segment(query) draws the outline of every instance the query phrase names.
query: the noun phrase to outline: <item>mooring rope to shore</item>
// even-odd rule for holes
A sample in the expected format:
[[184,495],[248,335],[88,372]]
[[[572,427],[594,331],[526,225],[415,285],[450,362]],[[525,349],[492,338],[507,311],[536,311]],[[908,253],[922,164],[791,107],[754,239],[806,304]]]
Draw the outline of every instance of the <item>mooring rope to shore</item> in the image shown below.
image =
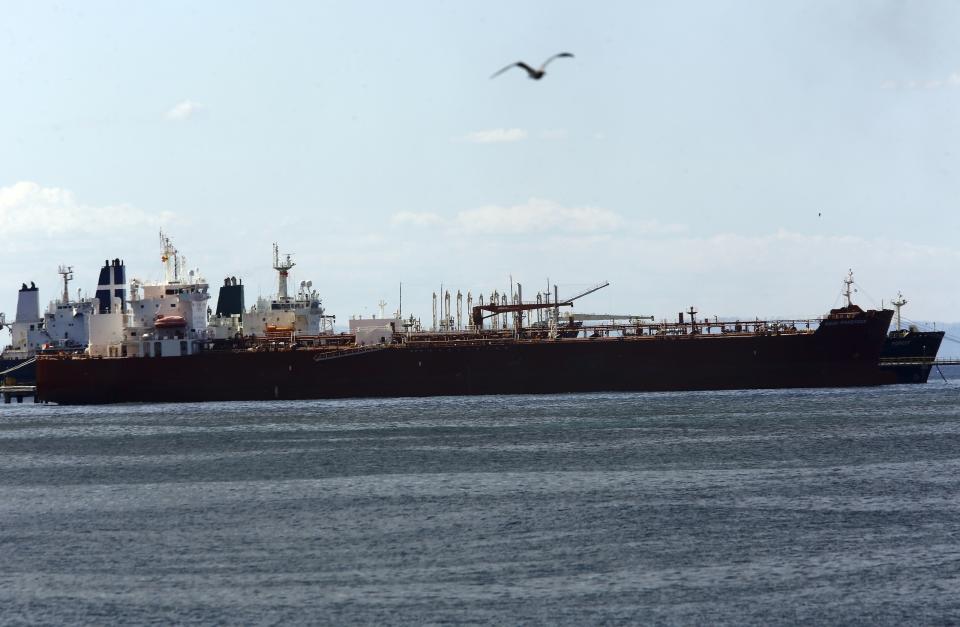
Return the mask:
[[15,371],[27,366],[35,362],[37,358],[33,357],[12,367],[6,370],[0,372],[0,377],[6,376],[8,374]]

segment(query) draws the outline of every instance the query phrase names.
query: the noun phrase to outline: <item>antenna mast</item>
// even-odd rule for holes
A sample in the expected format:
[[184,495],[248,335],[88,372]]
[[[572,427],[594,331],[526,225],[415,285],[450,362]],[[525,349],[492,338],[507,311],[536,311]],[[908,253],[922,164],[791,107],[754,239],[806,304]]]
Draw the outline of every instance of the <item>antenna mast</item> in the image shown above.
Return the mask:
[[846,307],[852,307],[851,293],[852,295],[852,285],[854,284],[853,275],[852,269],[850,269],[847,276],[844,280],[845,285],[845,289],[843,295],[846,299]]
[[694,306],[691,305],[687,312],[690,316],[691,334],[697,334],[698,332],[696,321],[696,314],[698,313]]
[[73,270],[72,266],[68,266],[60,265],[57,272],[63,277],[63,284],[62,303],[65,304],[69,302],[69,294],[68,287],[69,281],[73,279]]
[[287,289],[287,282],[290,270],[295,264],[291,259],[290,254],[285,255],[285,259],[281,262],[278,246],[275,242],[273,248],[274,257],[273,268],[278,271],[278,301],[284,302],[289,300]]
[[178,252],[168,237],[162,231],[160,232],[161,246],[161,261],[163,262],[165,271],[165,283],[179,283],[180,279],[180,260],[178,256]]
[[900,310],[903,305],[907,304],[907,300],[903,298],[902,294],[898,290],[898,298],[890,303],[896,308],[897,332],[901,331],[901,317]]

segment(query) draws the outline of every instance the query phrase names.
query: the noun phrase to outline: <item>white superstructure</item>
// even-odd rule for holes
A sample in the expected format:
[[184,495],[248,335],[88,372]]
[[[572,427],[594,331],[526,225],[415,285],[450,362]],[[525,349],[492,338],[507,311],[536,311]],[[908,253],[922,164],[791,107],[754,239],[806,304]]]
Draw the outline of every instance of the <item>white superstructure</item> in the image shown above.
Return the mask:
[[[181,255],[168,237],[161,233],[161,261],[164,266],[164,281],[150,284],[133,278],[130,285],[129,316],[120,330],[122,341],[121,354],[139,356],[179,356],[192,354],[200,350],[200,344],[209,338],[207,323],[209,313],[209,285],[198,270],[185,270],[185,258]],[[117,328],[111,327],[102,329],[102,333],[98,338],[99,350],[114,343],[117,336]]]
[[91,326],[96,324],[99,329],[108,322],[106,318],[95,320],[98,316],[114,313],[120,314],[123,309],[123,290],[114,296],[115,285],[104,283],[105,277],[124,276],[123,263],[118,259],[105,261],[100,276],[96,298],[83,297],[79,292],[75,300],[70,300],[69,283],[73,278],[72,266],[60,266],[58,271],[62,278],[63,286],[61,297],[50,302],[42,316],[39,312],[39,289],[32,281],[29,287],[23,283],[18,295],[18,303],[15,321],[6,325],[11,330],[11,343],[2,353],[2,359],[30,359],[42,350],[56,350],[75,351],[88,350],[91,339]]
[[359,346],[390,343],[395,333],[401,333],[410,326],[398,317],[385,317],[381,307],[380,316],[371,318],[353,317],[349,320],[349,332],[355,335],[355,343]]
[[44,328],[44,321],[40,315],[39,302],[39,290],[32,281],[29,287],[24,283],[18,293],[18,300],[15,318],[13,322],[7,324],[11,335],[11,344],[5,348],[2,354],[2,359],[27,359],[34,356],[50,339]]
[[319,293],[313,289],[311,281],[301,281],[297,294],[293,297],[288,294],[289,271],[295,264],[288,253],[282,260],[278,248],[274,243],[274,268],[278,273],[278,290],[274,299],[259,298],[254,306],[244,314],[243,325],[244,334],[262,337],[268,333],[279,332],[310,336],[332,334],[334,329],[335,316],[326,314]]
[[277,333],[305,336],[333,335],[335,317],[326,314],[318,293],[309,281],[302,281],[296,294],[292,296],[288,293],[289,270],[295,265],[288,254],[282,260],[274,244],[274,268],[279,272],[277,296],[270,300],[261,298],[249,311],[244,311],[242,282],[231,276],[224,280],[216,316],[211,312],[209,284],[197,269],[188,270],[185,259],[167,236],[161,233],[161,260],[164,270],[163,281],[151,282],[132,279],[127,292],[125,267],[121,259],[107,260],[102,268],[95,297],[69,300],[69,282],[73,277],[72,266],[61,266],[59,271],[63,279],[63,297],[51,302],[45,314],[40,315],[38,287],[22,285],[19,295],[16,320],[2,325],[10,329],[13,342],[3,353],[3,358],[28,359],[42,349],[83,351],[92,356],[112,357],[127,356],[158,357],[190,355],[217,341],[234,340],[241,342],[243,336],[266,336]]
[[44,317],[44,328],[49,338],[48,346],[52,348],[72,349],[77,347],[86,348],[89,342],[89,334],[90,320],[99,310],[99,301],[95,298],[85,298],[78,292],[76,300],[71,300],[69,293],[69,283],[73,278],[72,266],[61,266],[57,269],[63,280],[63,289],[61,298],[50,302]]

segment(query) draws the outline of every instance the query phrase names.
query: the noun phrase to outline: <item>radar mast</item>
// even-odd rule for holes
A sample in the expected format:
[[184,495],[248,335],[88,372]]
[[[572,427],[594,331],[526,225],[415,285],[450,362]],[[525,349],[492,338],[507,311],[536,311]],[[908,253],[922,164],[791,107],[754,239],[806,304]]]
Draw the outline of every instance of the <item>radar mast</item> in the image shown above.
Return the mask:
[[278,291],[277,300],[281,302],[286,302],[290,300],[288,293],[287,284],[290,269],[295,266],[290,254],[286,254],[282,261],[278,246],[275,242],[273,248],[274,255],[273,268],[278,271]]
[[852,306],[852,301],[851,296],[853,291],[852,287],[854,283],[853,274],[852,269],[850,269],[847,276],[844,280],[845,287],[843,295],[846,299],[846,307],[848,308]]
[[901,307],[909,302],[902,296],[902,293],[898,291],[898,296],[896,300],[891,301],[891,303],[896,309],[897,330],[898,332],[902,330],[901,321]]
[[67,304],[69,301],[69,281],[73,279],[73,267],[71,266],[59,265],[58,272],[62,277],[63,283],[62,304]]
[[180,277],[181,267],[184,261],[180,259],[178,251],[167,236],[161,230],[160,234],[161,244],[161,260],[164,265],[166,283],[180,283]]

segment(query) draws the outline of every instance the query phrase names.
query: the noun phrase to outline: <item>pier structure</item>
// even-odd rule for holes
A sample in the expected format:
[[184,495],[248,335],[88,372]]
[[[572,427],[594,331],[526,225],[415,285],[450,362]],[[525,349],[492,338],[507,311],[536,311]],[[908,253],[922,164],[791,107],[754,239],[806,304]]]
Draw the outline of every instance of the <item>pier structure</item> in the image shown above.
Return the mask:
[[28,398],[32,397],[34,403],[40,402],[36,391],[36,386],[32,385],[13,385],[9,386],[0,386],[0,394],[3,398],[4,404],[10,404],[15,398],[18,403],[22,403],[24,398]]

